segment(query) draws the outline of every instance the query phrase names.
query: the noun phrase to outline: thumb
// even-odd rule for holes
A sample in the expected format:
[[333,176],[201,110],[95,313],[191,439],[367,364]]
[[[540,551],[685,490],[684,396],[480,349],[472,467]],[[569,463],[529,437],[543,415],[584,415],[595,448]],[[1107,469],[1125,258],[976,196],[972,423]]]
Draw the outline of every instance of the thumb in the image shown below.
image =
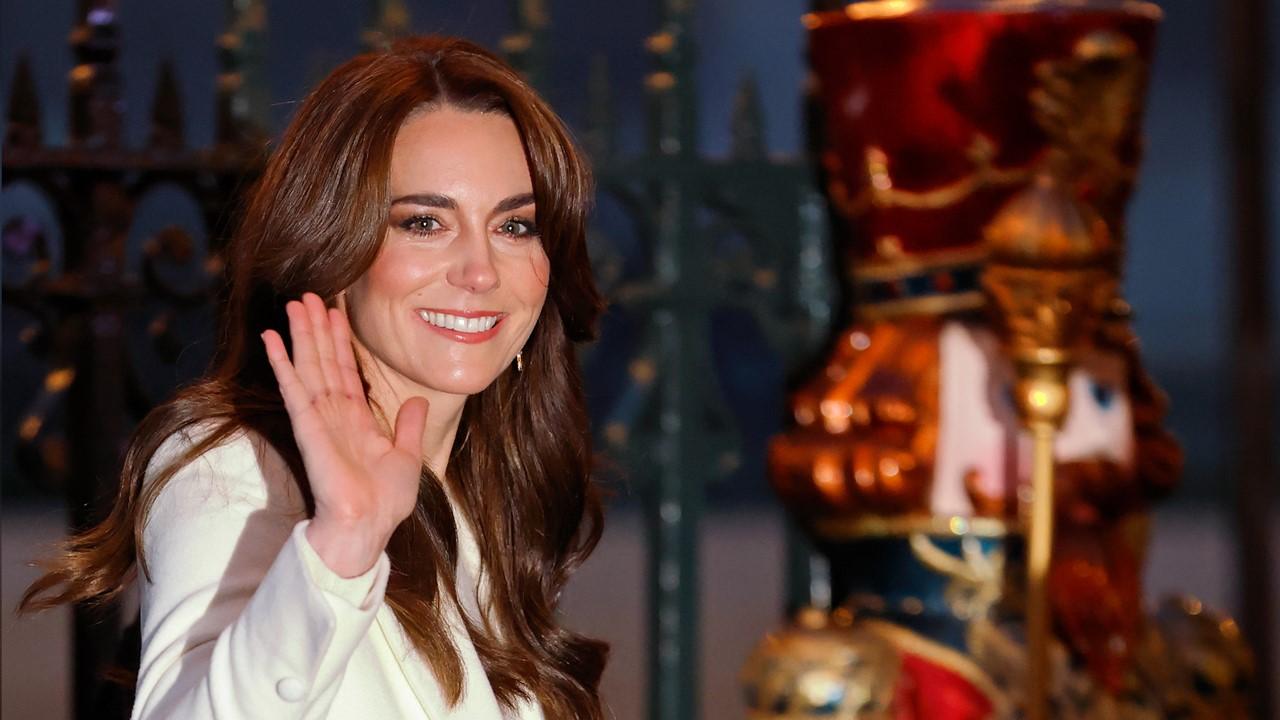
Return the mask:
[[403,403],[397,414],[395,425],[393,442],[395,447],[416,457],[422,457],[422,437],[428,410],[428,401],[422,397],[416,396],[410,398]]

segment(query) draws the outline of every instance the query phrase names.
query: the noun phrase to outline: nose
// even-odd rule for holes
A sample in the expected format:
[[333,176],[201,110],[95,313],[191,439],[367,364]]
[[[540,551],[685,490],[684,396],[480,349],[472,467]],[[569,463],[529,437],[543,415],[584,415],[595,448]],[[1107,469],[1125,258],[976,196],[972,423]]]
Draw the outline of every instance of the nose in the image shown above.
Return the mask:
[[459,234],[452,244],[453,255],[446,278],[451,285],[474,293],[485,293],[498,287],[499,283],[498,271],[494,261],[493,250],[488,238],[483,231],[468,230]]

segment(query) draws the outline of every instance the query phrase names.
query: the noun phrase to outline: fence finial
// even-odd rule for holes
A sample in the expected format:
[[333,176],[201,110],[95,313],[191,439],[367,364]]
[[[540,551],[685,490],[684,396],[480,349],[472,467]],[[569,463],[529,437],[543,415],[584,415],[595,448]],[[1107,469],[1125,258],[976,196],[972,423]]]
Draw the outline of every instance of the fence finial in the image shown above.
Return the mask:
[[218,105],[217,112],[216,143],[221,146],[231,146],[243,143],[255,143],[265,137],[270,127],[270,95],[266,75],[266,33],[268,18],[264,0],[227,0],[226,30],[218,39],[220,70],[217,80]]
[[184,144],[184,125],[181,98],[171,61],[165,60],[159,68],[152,106],[152,122],[148,146],[153,149],[172,151],[182,148]]
[[409,35],[412,31],[412,24],[410,12],[403,0],[375,0],[370,4],[366,29],[361,34],[362,43],[367,51],[374,51],[384,49],[397,39]]
[[735,100],[731,124],[731,154],[736,160],[759,160],[764,158],[765,154],[763,111],[754,74],[749,73],[741,80]]
[[22,52],[17,61],[11,86],[4,140],[4,147],[35,147],[41,144],[39,101],[28,55]]
[[118,29],[116,8],[114,0],[80,0],[80,22],[68,38],[77,63],[70,73],[71,143],[83,147],[118,147],[121,143],[122,116],[121,82],[116,62],[118,53]]

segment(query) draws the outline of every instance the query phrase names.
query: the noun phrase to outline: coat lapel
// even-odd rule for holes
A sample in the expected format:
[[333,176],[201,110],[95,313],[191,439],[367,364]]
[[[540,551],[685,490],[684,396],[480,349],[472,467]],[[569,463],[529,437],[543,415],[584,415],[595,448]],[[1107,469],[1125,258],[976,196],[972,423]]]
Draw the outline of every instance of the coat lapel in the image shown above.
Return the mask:
[[383,605],[376,617],[376,623],[410,689],[428,719],[435,720],[453,717],[483,720],[499,720],[502,716],[470,639],[460,632],[461,623],[452,607],[447,607],[445,612],[448,629],[459,652],[465,671],[463,696],[457,705],[450,709],[439,683],[428,665],[419,656],[390,607]]

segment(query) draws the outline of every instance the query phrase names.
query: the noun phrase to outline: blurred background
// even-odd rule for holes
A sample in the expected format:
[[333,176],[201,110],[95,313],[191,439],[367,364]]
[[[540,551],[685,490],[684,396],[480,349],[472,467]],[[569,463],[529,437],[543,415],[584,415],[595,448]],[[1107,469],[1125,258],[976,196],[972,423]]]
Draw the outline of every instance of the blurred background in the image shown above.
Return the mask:
[[[589,396],[612,497],[603,544],[574,580],[563,608],[568,623],[614,644],[603,687],[617,718],[672,717],[661,708],[691,708],[704,718],[744,717],[736,674],[755,642],[781,623],[803,580],[788,523],[770,493],[764,471],[764,443],[784,425],[787,382],[818,355],[843,314],[821,203],[806,157],[804,29],[799,18],[813,7],[803,0],[364,2],[334,0],[81,2],[0,0],[0,96],[7,122],[3,211],[3,610],[3,717],[70,719],[78,702],[73,661],[86,638],[110,638],[116,619],[96,623],[65,610],[18,621],[11,608],[35,572],[27,564],[107,491],[110,464],[131,424],[175,385],[198,374],[209,357],[217,257],[237,191],[254,166],[253,148],[280,132],[313,82],[379,36],[406,32],[462,35],[504,53],[525,70],[592,153],[602,184],[592,237],[594,263],[614,304],[585,360]],[[1233,219],[1238,219],[1229,62],[1238,45],[1227,10],[1249,3],[1166,0],[1145,119],[1146,153],[1130,217],[1126,287],[1149,370],[1173,399],[1168,424],[1185,446],[1188,461],[1180,490],[1157,511],[1146,579],[1149,598],[1185,591],[1240,618],[1253,576],[1278,577],[1276,536],[1257,517],[1280,520],[1274,471],[1254,483],[1254,532],[1240,532],[1240,407],[1232,403],[1238,268],[1233,262]],[[662,176],[654,147],[664,139],[681,143],[689,178],[734,178],[733,202],[702,212],[676,231],[650,216],[633,182]],[[1253,75],[1265,142],[1244,148],[1262,167],[1264,278],[1280,275],[1275,189],[1278,56],[1273,55]],[[684,306],[651,302],[648,279],[691,241],[717,263],[719,283]],[[72,70],[88,56],[111,71],[108,107],[94,107],[95,87],[82,88],[82,117],[118,113],[118,129],[76,119]],[[664,136],[653,92],[663,71],[681,80],[680,128]],[[1280,35],[1280,10],[1264,1],[1252,5],[1264,37]],[[1247,401],[1274,414],[1279,406],[1274,383]],[[62,194],[52,206],[31,192],[37,175]],[[75,179],[87,168],[110,176],[116,192]],[[650,38],[665,31],[681,39],[676,58]],[[1264,320],[1280,306],[1273,284],[1263,292]],[[122,206],[134,208],[117,226],[83,216],[108,217]],[[1280,639],[1280,630],[1245,626],[1251,637]],[[1277,350],[1262,347],[1266,370],[1274,376]],[[115,31],[75,39],[86,23]],[[78,233],[115,250],[88,251]]]

